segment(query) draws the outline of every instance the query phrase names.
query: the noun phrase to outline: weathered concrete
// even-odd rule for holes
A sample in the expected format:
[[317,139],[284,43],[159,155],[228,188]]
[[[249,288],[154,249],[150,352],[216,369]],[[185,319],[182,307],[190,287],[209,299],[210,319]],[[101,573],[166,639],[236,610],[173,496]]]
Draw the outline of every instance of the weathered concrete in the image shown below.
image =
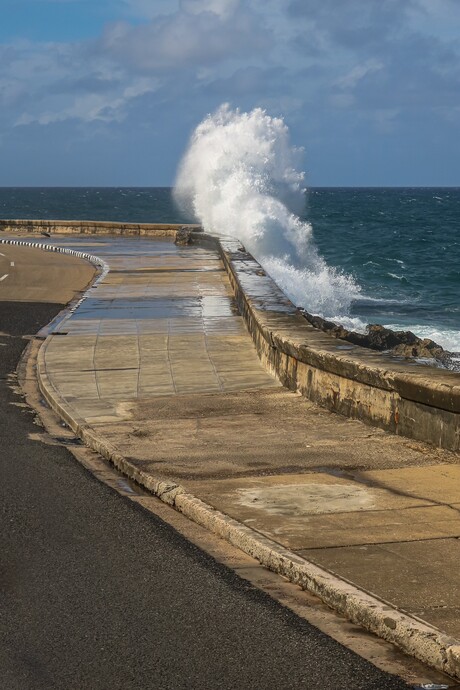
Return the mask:
[[263,365],[291,390],[296,390],[309,399],[339,414],[358,419],[396,434],[431,443],[436,446],[456,451],[460,449],[460,374],[422,365],[356,346],[332,337],[312,327],[301,315],[250,254],[244,251],[238,241],[227,238],[217,238],[196,232],[200,226],[165,224],[122,224],[113,222],[25,220],[0,220],[0,232],[82,234],[105,235],[175,237],[180,229],[184,227],[183,237],[217,248],[229,277],[238,307],[250,332]]
[[235,240],[220,240],[218,245],[230,278],[237,302],[261,358],[268,370],[275,374],[285,386],[338,413],[364,421],[395,433],[432,443],[437,446],[453,450],[460,449],[460,374],[398,359],[385,353],[378,353],[335,339],[315,329],[299,314],[294,306],[248,253],[244,252]]
[[140,236],[175,237],[178,230],[183,227],[196,232],[201,228],[198,224],[191,224],[137,223],[125,223],[106,221],[47,220],[41,219],[34,220],[22,219],[0,219],[0,232],[15,233],[44,233],[66,235],[104,234],[130,236]]
[[[354,420],[332,414],[295,393],[282,388],[260,365],[235,307],[227,277],[215,251],[192,246],[176,247],[171,240],[107,240],[97,242],[98,254],[110,261],[112,270],[72,317],[57,326],[39,353],[39,382],[45,397],[77,434],[126,473],[171,505],[259,559],[264,564],[317,595],[346,616],[439,669],[460,677],[457,611],[451,598],[457,570],[444,577],[442,557],[430,560],[438,542],[460,538],[460,515],[455,481],[459,456],[373,428]],[[412,594],[424,561],[431,569],[421,574],[440,588],[435,606],[429,606],[429,590],[423,600]],[[417,559],[412,563],[406,554],[410,544],[418,544]],[[175,384],[165,391],[163,377],[168,371]],[[345,581],[353,562],[357,575],[348,577],[362,588]],[[208,362],[212,363],[215,378],[209,379]],[[399,544],[388,557],[387,544]],[[404,602],[405,613],[397,610],[396,602]],[[77,244],[56,238],[63,247]],[[369,549],[373,559],[360,558]],[[441,617],[437,605],[446,601]],[[138,384],[146,374],[149,385]],[[408,468],[420,474],[407,476]],[[379,568],[379,577],[371,576]]]

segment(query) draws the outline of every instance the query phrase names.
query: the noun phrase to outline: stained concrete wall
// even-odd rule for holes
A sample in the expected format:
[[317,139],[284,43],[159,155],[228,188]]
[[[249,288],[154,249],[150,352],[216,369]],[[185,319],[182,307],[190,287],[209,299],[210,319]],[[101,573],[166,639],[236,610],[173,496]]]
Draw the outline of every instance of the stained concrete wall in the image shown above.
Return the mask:
[[260,356],[265,365],[285,386],[338,413],[361,420],[389,431],[455,451],[460,450],[460,374],[439,369],[364,348],[334,338],[316,329],[308,323],[249,253],[243,251],[237,240],[221,239],[218,244],[239,306]]
[[96,221],[52,220],[10,220],[0,219],[0,232],[17,233],[39,233],[46,232],[50,234],[105,234],[135,236],[175,236],[179,227],[187,227],[196,231],[200,226],[192,224],[188,225],[149,223],[142,224]]

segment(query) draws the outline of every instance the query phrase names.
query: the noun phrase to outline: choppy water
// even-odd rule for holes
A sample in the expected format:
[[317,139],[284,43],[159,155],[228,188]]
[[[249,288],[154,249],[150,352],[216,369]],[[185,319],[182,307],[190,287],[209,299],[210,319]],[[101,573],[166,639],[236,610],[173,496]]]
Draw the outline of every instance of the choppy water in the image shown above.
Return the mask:
[[312,189],[308,194],[306,215],[312,224],[316,244],[328,263],[353,275],[362,292],[362,297],[352,302],[348,316],[366,323],[381,323],[391,328],[410,329],[421,337],[430,337],[448,349],[460,351],[460,188],[393,189]]
[[187,222],[187,218],[178,210],[172,199],[171,188],[88,188],[84,187],[72,188],[61,187],[57,188],[14,188],[0,187],[0,219],[14,219],[96,220],[101,221],[177,223]]
[[[341,283],[341,289],[353,292],[343,308],[334,309],[334,302],[324,299],[324,309],[309,309],[361,329],[367,323],[382,323],[390,327],[409,329],[423,337],[431,337],[449,350],[460,351],[460,188],[434,189],[323,189],[309,190],[304,211],[300,213],[301,220],[311,224],[313,245],[328,267],[351,280]],[[0,218],[90,219],[129,222],[185,222],[194,220],[175,206],[170,188],[0,188]],[[301,295],[303,305],[308,309],[312,283],[302,284],[302,272],[293,276],[300,280],[294,295]],[[329,289],[318,273],[315,289],[320,293]],[[317,293],[314,297],[315,306],[319,304]]]

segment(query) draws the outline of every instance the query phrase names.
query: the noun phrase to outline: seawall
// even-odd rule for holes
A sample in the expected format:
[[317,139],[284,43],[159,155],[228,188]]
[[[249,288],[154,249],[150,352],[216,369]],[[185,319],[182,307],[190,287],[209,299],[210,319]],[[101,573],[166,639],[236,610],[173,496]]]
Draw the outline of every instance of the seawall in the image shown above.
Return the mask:
[[[211,236],[197,231],[200,226],[188,225],[193,242],[209,242],[217,246],[230,279],[238,305],[263,363],[285,386],[338,413],[407,437],[427,442],[445,449],[456,451],[460,450],[460,374],[423,365],[366,349],[332,337],[311,326],[265,272],[260,265],[235,239]],[[108,234],[136,236],[174,236],[181,226],[173,224],[139,224],[84,221],[0,220],[0,231],[11,233]]]
[[343,415],[361,420],[396,434],[431,443],[436,446],[455,451],[460,450],[460,374],[420,364],[351,344],[328,335],[310,325],[250,254],[242,250],[238,242],[231,239],[221,239],[219,243],[221,255],[230,278],[239,308],[243,314],[259,355],[267,368],[278,377],[284,385],[327,408]]
[[184,225],[160,223],[122,223],[113,221],[45,220],[0,219],[0,232],[17,233],[41,233],[73,235],[84,234],[105,234],[133,236],[175,236],[179,227],[186,227],[198,231],[201,226],[194,224],[182,224]]

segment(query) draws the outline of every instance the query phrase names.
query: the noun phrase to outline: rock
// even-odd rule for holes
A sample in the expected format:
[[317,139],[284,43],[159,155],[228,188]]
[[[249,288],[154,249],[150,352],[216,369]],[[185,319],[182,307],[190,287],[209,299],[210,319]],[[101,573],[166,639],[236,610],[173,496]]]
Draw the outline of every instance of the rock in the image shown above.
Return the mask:
[[192,243],[191,235],[191,231],[187,226],[182,226],[176,231],[175,242],[176,245],[188,245]]
[[445,350],[431,339],[420,339],[412,331],[394,331],[378,324],[369,324],[364,334],[351,331],[340,325],[317,316],[312,315],[302,309],[298,309],[310,324],[328,334],[356,345],[383,352],[389,352],[394,355],[409,358],[415,358],[436,360],[439,365],[451,368],[450,361],[455,354]]

